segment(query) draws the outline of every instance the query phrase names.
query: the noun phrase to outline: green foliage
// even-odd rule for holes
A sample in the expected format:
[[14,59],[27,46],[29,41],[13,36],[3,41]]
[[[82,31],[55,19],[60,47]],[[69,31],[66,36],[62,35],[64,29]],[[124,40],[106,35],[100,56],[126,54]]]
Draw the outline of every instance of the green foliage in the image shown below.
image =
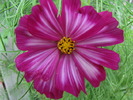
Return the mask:
[[[133,100],[133,73],[132,75],[133,67],[133,62],[132,64],[133,58],[133,45],[132,47],[133,41],[133,4],[129,2],[126,0],[81,0],[83,6],[86,5],[91,5],[95,7],[98,12],[104,11],[109,10],[107,11],[113,12],[113,16],[119,21],[119,27],[124,30],[124,35],[125,39],[124,43],[106,48],[109,49],[113,50],[120,54],[121,58],[120,69],[116,71],[113,71],[109,69],[106,69],[107,73],[107,77],[106,80],[101,83],[100,87],[96,88],[92,87],[87,81],[86,84],[86,89],[88,94],[86,95],[82,92],[78,98],[77,98],[67,93],[65,93],[63,98],[60,100]],[[1,71],[2,73],[3,67],[6,67],[9,71],[10,69],[13,73],[17,74],[16,80],[16,86],[13,88],[20,87],[20,84],[25,85],[28,87],[25,91],[25,93],[20,97],[24,100],[23,98],[27,95],[25,94],[28,93],[31,100],[49,100],[43,95],[41,95],[34,90],[30,83],[27,83],[23,78],[23,74],[18,72],[15,67],[14,61],[13,61],[16,56],[22,52],[16,49],[15,44],[15,39],[14,30],[17,25],[20,18],[22,16],[26,14],[30,14],[32,6],[38,4],[38,0],[0,0],[0,54],[0,62]],[[54,1],[59,9],[61,8],[61,0],[54,0]],[[6,84],[6,80],[5,77],[7,76],[0,73],[0,81],[4,81]],[[6,91],[4,92],[8,95],[9,95]]]

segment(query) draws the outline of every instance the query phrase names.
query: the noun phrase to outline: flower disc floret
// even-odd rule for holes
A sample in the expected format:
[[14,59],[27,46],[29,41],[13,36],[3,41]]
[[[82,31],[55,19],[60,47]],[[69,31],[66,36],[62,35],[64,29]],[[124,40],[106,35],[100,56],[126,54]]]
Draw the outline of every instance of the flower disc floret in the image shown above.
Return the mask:
[[73,39],[65,37],[64,37],[58,42],[57,46],[59,50],[63,53],[67,54],[71,54],[73,51],[74,50],[75,50],[74,46],[76,45],[74,43],[76,42],[71,40]]

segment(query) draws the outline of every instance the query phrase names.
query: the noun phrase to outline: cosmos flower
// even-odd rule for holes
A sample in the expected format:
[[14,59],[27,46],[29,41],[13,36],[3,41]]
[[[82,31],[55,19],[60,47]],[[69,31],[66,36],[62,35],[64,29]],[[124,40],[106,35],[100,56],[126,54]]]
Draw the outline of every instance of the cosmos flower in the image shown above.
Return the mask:
[[65,91],[77,97],[82,90],[85,94],[86,91],[84,79],[88,80],[92,85],[94,87],[98,87],[101,81],[105,80],[106,74],[104,67],[111,68],[109,69],[116,70],[119,68],[118,64],[120,61],[119,55],[113,51],[102,48],[100,47],[114,45],[123,42],[123,31],[117,27],[118,25],[118,21],[112,17],[112,13],[107,11],[102,12],[98,13],[92,6],[87,6],[81,7],[81,3],[80,0],[62,0],[62,7],[60,15],[58,10],[52,0],[40,0],[40,5],[37,5],[32,8],[32,12],[30,15],[26,15],[21,18],[19,24],[15,30],[16,36],[16,43],[18,48],[23,51],[27,51],[24,53],[19,55],[15,60],[17,69],[20,71],[24,72],[24,76],[27,82],[33,81],[34,87],[37,91],[41,93],[46,95],[46,97],[56,99],[62,98],[63,92]]

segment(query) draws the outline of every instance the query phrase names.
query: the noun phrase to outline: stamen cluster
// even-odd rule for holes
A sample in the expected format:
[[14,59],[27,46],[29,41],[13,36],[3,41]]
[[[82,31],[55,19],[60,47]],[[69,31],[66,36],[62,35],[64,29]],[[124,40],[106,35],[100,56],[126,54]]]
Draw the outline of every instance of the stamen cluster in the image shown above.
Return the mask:
[[73,40],[70,38],[64,37],[58,42],[57,46],[59,50],[63,53],[68,54],[70,54],[74,51],[72,50],[75,50],[74,45],[75,41],[71,41]]

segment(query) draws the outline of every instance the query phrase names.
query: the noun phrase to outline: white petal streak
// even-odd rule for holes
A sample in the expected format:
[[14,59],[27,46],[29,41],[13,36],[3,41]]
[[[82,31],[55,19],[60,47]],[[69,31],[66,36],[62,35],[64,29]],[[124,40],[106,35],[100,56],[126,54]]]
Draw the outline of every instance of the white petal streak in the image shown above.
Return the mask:
[[74,53],[75,57],[79,63],[81,68],[81,69],[85,72],[86,76],[87,74],[90,79],[97,79],[98,73],[100,76],[100,73],[98,69],[96,69],[94,65],[93,65],[84,58],[79,55],[80,54]]
[[79,14],[77,15],[82,17],[79,18],[81,19],[77,19],[80,17],[76,17],[78,18],[76,19],[80,21],[79,25],[80,25],[78,29],[74,34],[79,34],[77,33],[83,34],[84,33],[93,27],[95,24],[90,24],[92,23],[88,22],[88,16],[83,15],[85,16],[83,16]]
[[[55,58],[57,51],[58,50],[54,51],[50,54],[44,54],[37,58],[35,59],[40,62],[37,62],[30,68],[30,70],[34,70],[35,67],[36,71],[45,69],[46,72],[47,70],[51,64],[52,62],[53,64],[53,60],[56,60],[52,58]],[[43,58],[44,55],[45,58]],[[43,73],[45,73],[44,71]],[[58,60],[58,57],[57,58]],[[40,61],[39,60],[40,58]]]
[[92,28],[94,25],[95,27],[95,22],[93,22],[90,20],[88,15],[82,15],[82,14],[70,11],[70,9],[66,7],[65,8],[65,31],[66,35],[70,35],[67,37],[74,37],[74,38],[86,32]]
[[[59,24],[56,18],[55,17],[55,16],[51,7],[48,1],[48,5],[53,17],[55,21],[54,23],[53,23],[56,28],[62,33],[63,32],[62,29]],[[56,24],[55,25],[55,23],[56,23]]]
[[37,38],[32,38],[30,39],[29,39],[25,42],[28,42],[24,45],[29,46],[45,46],[50,45],[54,45],[56,44],[49,41],[42,40]]
[[[48,52],[52,53],[55,49],[52,48],[52,49],[45,50],[41,52],[39,52],[41,51],[34,53],[34,55],[28,55],[30,56],[23,61],[24,62],[25,62],[32,59],[37,57],[36,61],[38,59],[39,59],[43,56],[40,55],[47,54],[47,52]],[[34,61],[33,60],[33,62],[34,62]],[[39,58],[39,57],[40,57],[40,58]]]
[[[70,59],[70,69],[74,79],[77,87],[82,86],[81,80],[82,81],[80,76],[79,73],[79,72],[71,56]],[[71,80],[71,77],[70,78]]]
[[101,43],[113,43],[111,42],[116,40],[113,38],[104,38],[100,39],[94,39],[90,41],[88,41],[90,42],[86,44],[95,44],[98,43],[96,44]]
[[[52,28],[44,17],[43,18],[41,14],[40,17],[40,18],[43,23],[46,27],[46,29],[45,30],[48,28],[50,30],[54,33],[57,34],[57,32]],[[41,26],[38,22],[38,24],[43,30],[45,28],[42,24]]]
[[[80,20],[82,16],[79,14],[78,14],[76,19],[75,20],[74,26],[73,27],[70,33],[72,33],[76,30],[75,29],[79,27],[80,23],[80,21],[78,20]],[[74,15],[74,17],[75,17],[75,16]]]
[[81,55],[85,55],[88,59],[94,63],[99,64],[100,64],[99,61],[101,61],[106,63],[108,62],[104,59],[103,58],[105,55],[103,53],[97,52],[93,50],[89,49],[85,49],[78,47],[77,46],[76,51]]
[[66,60],[67,62],[67,58],[64,58],[64,62],[63,60],[62,65],[63,63],[61,71],[62,72],[61,75],[62,84],[64,85],[66,80],[66,73],[65,75],[66,71],[66,67],[67,63]]
[[[104,36],[106,35],[100,35],[102,34],[95,36],[91,38],[89,38],[84,41],[79,42],[77,45],[82,45],[80,46],[85,45],[94,45],[99,44],[112,43],[112,41],[116,41],[116,39],[115,38],[108,35]],[[108,36],[108,37],[107,38],[107,36]]]
[[[72,20],[72,16],[71,18],[72,14],[69,9],[70,8],[65,7],[65,13],[66,17],[65,15],[66,19],[65,22],[66,20],[65,27],[66,28],[65,31],[66,35],[70,34],[70,27]],[[67,35],[67,37],[68,37],[68,36]]]

